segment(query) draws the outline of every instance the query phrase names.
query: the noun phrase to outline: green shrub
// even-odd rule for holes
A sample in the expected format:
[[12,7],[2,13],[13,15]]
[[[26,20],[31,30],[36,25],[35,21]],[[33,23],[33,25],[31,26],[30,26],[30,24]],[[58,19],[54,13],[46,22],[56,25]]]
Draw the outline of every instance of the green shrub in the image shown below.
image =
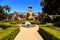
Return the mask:
[[40,27],[47,27],[46,24],[40,24]]
[[54,26],[56,26],[60,27],[60,21],[58,21],[54,23]]
[[51,23],[51,17],[50,19],[49,15],[44,15],[41,20],[41,24],[50,23]]
[[60,16],[57,16],[57,15],[53,17],[53,23],[60,21]]
[[44,39],[45,40],[60,40],[60,32],[56,30],[46,27],[40,27],[39,32]]
[[0,27],[4,29],[11,27],[11,24],[7,22],[2,22],[4,23],[0,23]]
[[51,23],[48,23],[44,24],[40,24],[40,27],[47,27],[52,28],[53,26],[53,24]]
[[5,30],[0,30],[0,40],[14,40],[14,39],[20,30],[19,31],[19,26],[16,25],[18,24],[11,24],[11,22],[6,22],[0,21],[0,27],[4,29]]
[[14,40],[15,36],[17,35],[19,31],[19,27],[11,27],[9,28],[8,28],[2,31],[2,33],[0,33],[0,40]]
[[0,27],[4,29],[8,28],[12,26],[13,27],[18,26],[14,23],[15,24],[11,24],[11,22],[1,22],[0,25]]
[[46,23],[46,26],[52,28],[53,26],[53,24],[51,23]]
[[28,20],[32,23],[30,24],[40,24],[40,21],[34,20]]
[[6,29],[8,26],[4,25],[0,25],[0,28]]

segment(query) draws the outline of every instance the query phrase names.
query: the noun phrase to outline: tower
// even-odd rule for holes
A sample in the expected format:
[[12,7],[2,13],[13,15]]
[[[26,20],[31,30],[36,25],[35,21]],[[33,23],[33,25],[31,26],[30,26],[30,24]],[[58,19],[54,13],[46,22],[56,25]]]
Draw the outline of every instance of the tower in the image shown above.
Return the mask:
[[28,6],[28,12],[29,16],[28,19],[33,19],[32,12],[32,6]]
[[28,8],[28,12],[30,15],[31,17],[32,15],[32,6],[29,6]]

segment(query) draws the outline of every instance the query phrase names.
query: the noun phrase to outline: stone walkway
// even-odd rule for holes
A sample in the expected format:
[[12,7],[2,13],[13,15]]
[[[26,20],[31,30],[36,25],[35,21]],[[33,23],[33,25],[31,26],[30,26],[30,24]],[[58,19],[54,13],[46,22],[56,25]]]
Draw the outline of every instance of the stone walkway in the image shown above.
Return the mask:
[[24,27],[20,27],[20,31],[14,40],[43,40],[43,39],[39,33],[37,31],[39,30],[39,26],[37,25],[34,27],[28,28]]

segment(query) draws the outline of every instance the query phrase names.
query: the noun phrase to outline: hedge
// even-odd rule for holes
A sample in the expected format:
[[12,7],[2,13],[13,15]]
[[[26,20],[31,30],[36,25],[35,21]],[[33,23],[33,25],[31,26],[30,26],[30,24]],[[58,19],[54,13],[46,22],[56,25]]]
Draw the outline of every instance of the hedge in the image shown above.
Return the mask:
[[34,20],[28,20],[32,23],[30,24],[40,24],[40,21]]
[[45,24],[40,24],[40,27],[47,27],[52,28],[53,27],[53,23],[47,23]]
[[46,27],[40,27],[39,32],[44,39],[45,40],[60,40],[60,32],[56,30]]
[[13,26],[13,27],[18,25],[14,24],[11,24],[11,22],[0,22],[0,28],[1,28],[5,29]]
[[60,21],[56,21],[58,22],[54,22],[54,26],[56,26],[60,27]]
[[8,28],[4,30],[3,29],[0,33],[0,40],[14,40],[14,39],[20,30],[19,31],[19,27],[11,27],[9,28]]

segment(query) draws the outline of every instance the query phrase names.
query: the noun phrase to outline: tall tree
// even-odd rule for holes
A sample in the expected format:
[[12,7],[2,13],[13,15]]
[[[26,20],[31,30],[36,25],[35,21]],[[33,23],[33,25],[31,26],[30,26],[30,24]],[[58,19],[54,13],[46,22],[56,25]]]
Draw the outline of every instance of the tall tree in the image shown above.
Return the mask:
[[40,12],[38,12],[38,20],[41,20]]
[[3,12],[3,8],[4,7],[0,6],[0,16]]
[[[8,14],[6,13],[10,12],[10,8],[11,9],[8,5],[2,6],[0,4],[0,20],[6,19],[8,16]],[[6,12],[6,10],[7,10],[7,11]]]
[[27,13],[27,20],[28,18],[30,15],[31,14]]
[[43,6],[42,10],[44,10],[42,11],[51,15],[52,14],[57,14],[55,13],[60,14],[60,0],[41,0],[41,5]]
[[2,5],[1,7],[0,5],[0,20],[3,20],[5,17],[5,12]]
[[[8,5],[7,5],[3,6],[3,7],[7,13],[9,13],[11,9]],[[7,21],[9,16],[10,15],[7,15]]]
[[4,8],[7,12],[10,12],[11,8],[7,5],[5,5]]

